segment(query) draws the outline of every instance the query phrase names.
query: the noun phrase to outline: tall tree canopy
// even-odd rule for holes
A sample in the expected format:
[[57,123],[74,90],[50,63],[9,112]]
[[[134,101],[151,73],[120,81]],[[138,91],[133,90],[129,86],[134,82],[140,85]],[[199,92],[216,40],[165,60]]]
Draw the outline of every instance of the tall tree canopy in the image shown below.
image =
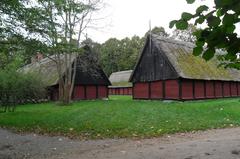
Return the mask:
[[143,40],[146,38],[141,38],[137,36],[134,36],[130,38],[125,38],[121,40],[119,40],[115,38],[111,38],[101,45],[99,57],[100,63],[103,67],[104,70],[107,75],[109,75],[114,72],[126,70],[133,69],[138,57],[139,53],[140,53],[145,41]]
[[[201,54],[204,59],[209,60],[215,55],[217,49],[221,49],[226,51],[226,54],[221,56],[221,60],[223,60],[223,64],[227,67],[232,67],[240,69],[240,63],[236,55],[240,50],[240,38],[236,29],[237,24],[239,24],[240,20],[239,16],[240,14],[240,0],[214,0],[214,6],[211,10],[208,6],[204,5],[199,6],[194,14],[185,12],[181,14],[181,19],[177,20],[170,21],[170,28],[176,26],[177,29],[183,30],[187,29],[190,21],[194,21],[194,25],[200,25],[206,23],[207,25],[203,29],[197,30],[194,34],[196,37],[196,46],[193,51],[193,54],[197,56]],[[187,0],[187,3],[192,4],[197,0]]]

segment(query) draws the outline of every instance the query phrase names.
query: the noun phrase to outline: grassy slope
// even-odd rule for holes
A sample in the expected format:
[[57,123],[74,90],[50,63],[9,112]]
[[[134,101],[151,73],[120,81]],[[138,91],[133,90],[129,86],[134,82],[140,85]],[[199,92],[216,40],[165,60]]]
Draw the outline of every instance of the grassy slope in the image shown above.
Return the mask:
[[0,126],[2,127],[15,128],[21,131],[32,131],[42,133],[54,133],[71,136],[76,135],[83,137],[90,138],[115,137],[134,137],[132,136],[147,137],[158,136],[166,133],[185,132],[185,131],[200,130],[211,128],[217,128],[235,125],[240,125],[240,104],[239,99],[226,99],[190,102],[180,102],[166,103],[159,101],[135,101],[131,100],[131,97],[123,96],[111,96],[110,101],[83,101],[74,103],[73,106],[67,106],[65,107],[57,106],[53,103],[30,105],[18,106],[15,113],[0,113]]

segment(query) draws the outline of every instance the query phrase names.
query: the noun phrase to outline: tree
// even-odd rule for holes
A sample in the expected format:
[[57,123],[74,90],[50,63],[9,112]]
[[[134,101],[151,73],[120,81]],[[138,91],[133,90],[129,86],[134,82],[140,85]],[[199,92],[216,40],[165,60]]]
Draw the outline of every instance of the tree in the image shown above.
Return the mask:
[[29,63],[31,57],[37,53],[41,47],[42,51],[46,46],[40,42],[35,40],[28,40],[21,36],[17,35],[11,35],[11,33],[3,39],[1,40],[0,47],[0,69],[9,70],[16,70],[20,67],[28,63]]
[[105,42],[101,47],[100,63],[103,67],[104,70],[107,75],[109,75],[113,72],[120,71],[119,64],[118,66],[118,61],[120,57],[121,50],[120,41],[118,39],[114,38],[111,38]]
[[[151,33],[164,37],[169,37],[169,35],[166,31],[165,28],[160,26],[161,27],[154,27],[151,31]],[[147,37],[147,35],[148,35],[150,31],[149,31],[145,33],[145,37]]]
[[173,32],[172,38],[183,41],[188,42],[194,43],[196,41],[196,37],[192,34],[197,31],[197,29],[193,24],[189,24],[188,28],[185,30],[175,29]]
[[119,40],[115,38],[111,38],[101,45],[99,60],[101,65],[103,66],[103,68],[107,75],[109,75],[114,72],[126,70],[133,69],[137,60],[138,56],[142,49],[144,44],[144,38],[141,38],[137,36],[134,36],[130,38],[125,38],[121,40]]
[[121,55],[119,61],[119,66],[120,70],[127,70],[134,69],[134,67],[136,63],[138,57],[141,52],[142,49],[145,41],[141,38],[137,36],[133,36],[132,38],[126,38],[122,39],[120,43],[121,49]]
[[[11,66],[10,65],[15,68],[18,66],[21,60],[21,50],[22,52],[21,46],[18,44],[19,43],[14,41],[19,39],[17,37],[16,39],[12,37],[13,38],[8,38],[8,39],[4,41],[2,40],[0,44],[0,69],[7,69]],[[12,66],[15,65],[17,66]]]
[[22,15],[22,6],[20,5],[20,1],[11,0],[13,1],[11,1],[4,0],[0,1],[0,53],[0,68],[3,69],[7,69],[11,66],[14,65],[15,68],[20,65],[20,64],[22,60],[22,54],[24,51],[24,47],[22,44],[23,40],[24,42],[24,38],[22,35],[18,34],[18,31],[21,27],[18,22],[19,22],[19,15]]
[[[227,67],[232,67],[240,69],[240,62],[236,59],[236,55],[240,50],[240,38],[236,31],[236,24],[240,22],[240,17],[239,19],[240,11],[240,0],[214,0],[215,6],[210,10],[208,6],[204,5],[199,6],[196,10],[196,13],[193,14],[185,12],[182,15],[180,20],[174,20],[170,22],[170,29],[174,26],[178,29],[184,30],[187,29],[190,19],[195,21],[194,25],[196,26],[205,23],[208,25],[202,29],[196,31],[194,34],[196,37],[196,46],[193,51],[193,54],[197,56],[202,55],[203,59],[209,60],[214,57],[216,50],[219,49],[226,51],[225,55],[221,55],[221,60],[223,60],[222,64],[223,64]],[[194,0],[187,0],[187,3],[192,4],[196,1]]]
[[[46,47],[39,48],[39,52],[45,53],[47,57],[55,62],[58,71],[59,81],[59,94],[60,100],[66,104],[70,102],[73,90],[75,76],[76,74],[76,68],[77,66],[76,57],[83,52],[80,47],[80,43],[82,39],[82,35],[87,27],[91,24],[92,20],[92,14],[100,9],[101,0],[35,0],[27,1],[15,0],[11,3],[7,1],[2,2],[7,9],[2,8],[1,12],[4,13],[5,17],[3,21],[5,26],[9,26],[10,29],[6,30],[6,32],[14,32],[23,36],[27,34],[26,38],[37,41],[41,43]],[[14,24],[19,24],[20,28],[25,31],[18,31],[14,28]],[[11,18],[11,23],[6,19]],[[74,64],[72,67],[72,61]],[[3,27],[4,29],[7,27]]]
[[100,54],[101,44],[92,40],[91,38],[86,38],[85,40],[80,43],[84,46],[88,46],[91,50],[91,51],[94,55],[94,57],[98,64],[99,64],[100,56]]

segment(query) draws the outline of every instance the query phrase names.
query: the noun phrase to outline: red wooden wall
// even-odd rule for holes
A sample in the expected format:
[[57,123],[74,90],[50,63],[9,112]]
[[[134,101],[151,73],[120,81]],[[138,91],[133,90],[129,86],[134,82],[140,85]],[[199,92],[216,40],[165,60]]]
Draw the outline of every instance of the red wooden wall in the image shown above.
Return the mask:
[[108,90],[107,86],[99,86],[91,85],[83,86],[79,85],[74,87],[73,95],[73,99],[76,100],[81,100],[86,99],[90,100],[97,99],[108,98]]
[[231,96],[230,93],[230,82],[223,82],[223,96],[226,97],[230,97]]
[[194,98],[193,95],[194,97],[193,90],[193,80],[182,80],[182,99],[193,99]]
[[97,97],[97,91],[96,93],[97,89],[96,91],[96,86],[87,86],[86,89],[86,99],[96,99]]
[[231,84],[229,85],[231,85],[230,89],[231,91],[231,95],[232,97],[236,97],[238,95],[237,88],[237,83],[235,82],[231,82]]
[[213,81],[195,80],[181,79],[177,79],[175,80],[171,80],[159,81],[140,83],[135,83],[133,89],[133,98],[136,99],[166,99],[183,100],[206,99],[210,99],[228,97],[235,97],[240,96],[240,82],[222,81]]
[[206,98],[215,98],[215,95],[214,90],[215,92],[214,87],[214,82],[212,81],[205,81],[206,85]]
[[238,90],[237,88],[238,92],[238,96],[240,96],[240,81],[238,84],[237,82]]
[[151,99],[162,99],[163,97],[163,82],[161,81],[155,81],[157,82],[152,82],[150,83],[150,87],[151,91],[150,96]]
[[218,98],[222,98],[223,96],[223,85],[221,81],[216,81],[215,84],[215,97]]
[[165,83],[165,99],[179,99],[179,85],[178,80],[166,80]]
[[194,81],[195,89],[194,90],[194,94],[196,99],[204,99],[205,97],[205,86],[204,81],[202,81],[196,80],[198,81]]
[[106,86],[98,86],[98,98],[101,98],[99,99],[103,98],[107,98],[108,96],[108,90]]
[[151,98],[149,96],[149,83],[135,83],[133,88],[133,92],[134,98],[139,99],[147,99]]
[[73,98],[76,99],[80,100],[81,99],[85,99],[85,93],[84,86],[75,86],[74,91],[74,93]]
[[109,87],[108,89],[109,95],[132,95],[132,87]]

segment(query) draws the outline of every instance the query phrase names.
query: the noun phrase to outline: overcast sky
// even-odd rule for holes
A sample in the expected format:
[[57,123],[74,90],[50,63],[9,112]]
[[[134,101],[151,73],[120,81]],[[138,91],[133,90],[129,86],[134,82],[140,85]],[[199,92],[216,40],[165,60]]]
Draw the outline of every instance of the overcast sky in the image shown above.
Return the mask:
[[134,35],[143,36],[149,28],[149,22],[151,19],[152,28],[155,26],[163,26],[169,33],[170,31],[168,27],[171,20],[178,19],[180,18],[182,12],[187,12],[194,13],[197,7],[201,4],[205,4],[212,8],[213,4],[213,0],[206,0],[204,1],[200,0],[195,4],[187,4],[186,0],[105,0],[106,6],[103,11],[98,15],[105,19],[98,21],[98,26],[99,26],[97,30],[88,30],[88,37],[92,38],[93,40],[101,43],[105,41],[111,37],[115,37],[121,39],[126,37],[130,37]]

